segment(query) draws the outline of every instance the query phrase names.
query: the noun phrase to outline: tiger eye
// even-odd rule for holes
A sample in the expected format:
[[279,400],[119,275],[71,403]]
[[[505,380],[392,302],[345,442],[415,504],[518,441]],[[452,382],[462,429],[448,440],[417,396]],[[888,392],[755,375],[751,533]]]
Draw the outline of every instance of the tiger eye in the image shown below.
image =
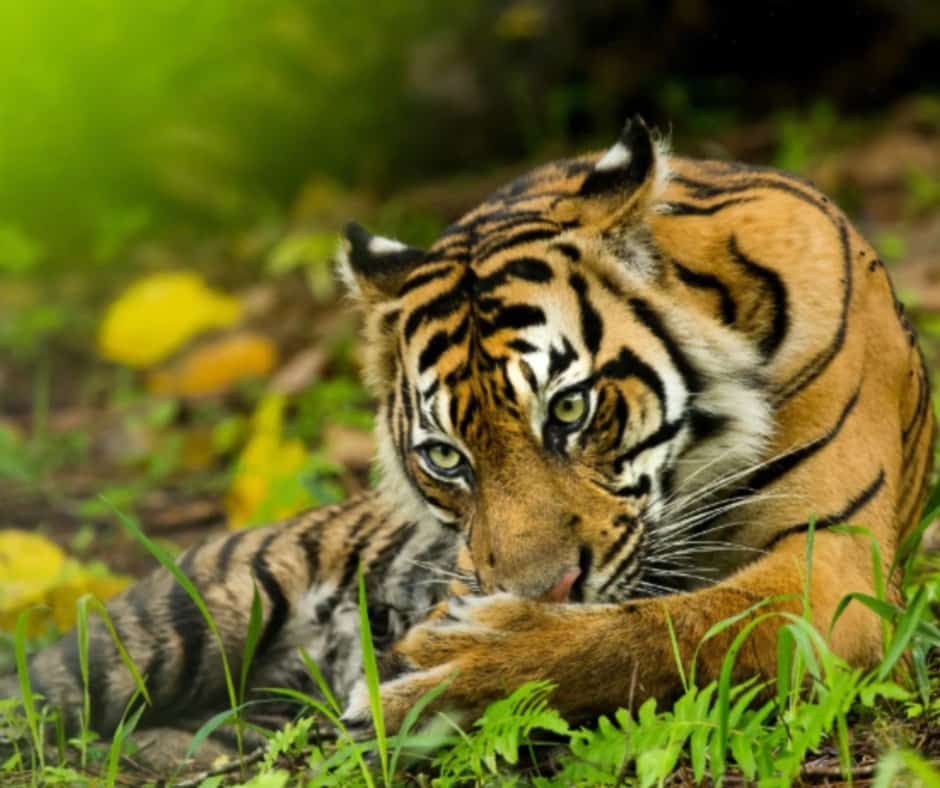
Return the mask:
[[563,425],[572,425],[578,422],[583,416],[587,407],[585,392],[578,391],[565,394],[558,398],[551,406],[551,414],[554,420]]
[[426,455],[429,461],[439,469],[447,471],[453,470],[462,462],[462,456],[457,450],[447,444],[439,443],[433,445],[427,450]]

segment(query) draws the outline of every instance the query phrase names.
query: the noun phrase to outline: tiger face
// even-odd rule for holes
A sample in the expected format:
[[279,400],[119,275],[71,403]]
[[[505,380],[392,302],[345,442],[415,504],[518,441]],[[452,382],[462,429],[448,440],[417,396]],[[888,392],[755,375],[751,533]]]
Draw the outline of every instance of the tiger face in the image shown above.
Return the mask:
[[350,226],[346,276],[366,308],[367,375],[381,405],[378,435],[385,487],[405,505],[462,532],[465,546],[462,563],[475,590],[562,601],[611,601],[674,590],[678,584],[662,578],[670,525],[711,481],[754,463],[769,432],[768,406],[752,349],[730,332],[694,320],[656,288],[660,262],[644,218],[657,209],[657,196],[666,177],[666,162],[643,123],[633,120],[608,154],[546,166],[510,185],[446,231],[429,251],[421,252]]

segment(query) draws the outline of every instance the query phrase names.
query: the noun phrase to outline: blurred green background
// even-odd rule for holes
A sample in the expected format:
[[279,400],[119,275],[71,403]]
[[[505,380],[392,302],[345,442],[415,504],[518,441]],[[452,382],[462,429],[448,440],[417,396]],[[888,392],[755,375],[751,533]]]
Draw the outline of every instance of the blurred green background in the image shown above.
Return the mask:
[[[851,214],[889,262],[934,362],[940,328],[940,10],[940,4],[867,0],[829,3],[600,0],[372,0],[368,3],[319,0],[0,0],[0,501],[0,527],[47,536],[101,575],[100,560],[134,575],[148,564],[115,526],[110,503],[139,516],[151,531],[179,547],[215,528],[254,523],[343,496],[369,482],[371,405],[357,380],[355,325],[332,282],[330,261],[341,225],[352,217],[412,243],[423,243],[497,185],[538,161],[610,144],[627,115],[637,111],[670,135],[678,152],[775,164],[814,178]],[[147,333],[180,339],[144,364],[120,349],[147,344]],[[117,345],[105,343],[101,326],[113,317]],[[119,301],[136,284],[144,301]],[[181,327],[181,315],[205,317]]]

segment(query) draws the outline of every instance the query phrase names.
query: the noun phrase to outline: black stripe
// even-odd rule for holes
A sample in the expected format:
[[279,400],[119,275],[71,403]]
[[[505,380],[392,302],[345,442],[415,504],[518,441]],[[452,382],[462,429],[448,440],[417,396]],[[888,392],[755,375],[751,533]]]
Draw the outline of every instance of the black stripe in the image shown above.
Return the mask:
[[563,349],[562,351],[557,350],[553,344],[549,351],[549,366],[548,370],[549,378],[553,379],[561,374],[571,366],[578,358],[577,353],[566,337],[562,337]]
[[916,451],[920,443],[924,428],[928,423],[933,421],[933,416],[932,411],[928,406],[920,423],[917,427],[916,431],[910,444],[904,447],[902,458],[904,466],[908,466]]
[[538,349],[536,346],[525,340],[517,337],[506,343],[508,347],[520,353],[525,354],[536,352]]
[[172,689],[164,677],[167,655],[173,653],[160,643],[154,633],[154,614],[150,607],[151,597],[145,594],[146,585],[134,587],[127,599],[128,605],[139,633],[145,633],[148,637],[147,647],[149,651],[146,664],[140,664],[141,654],[136,653],[132,654],[151,694],[158,700],[167,688]]
[[417,523],[412,520],[401,524],[385,546],[381,548],[379,552],[367,566],[366,571],[369,578],[377,578],[381,581],[386,581],[384,575],[388,567],[401,552],[403,547],[414,535],[417,530]]
[[419,374],[436,364],[442,355],[452,345],[447,331],[442,330],[435,333],[428,342],[420,354],[418,366],[419,370]]
[[456,396],[451,396],[449,403],[448,413],[451,425],[454,427],[458,424],[460,411],[460,399]]
[[604,363],[594,376],[595,380],[605,378],[612,380],[624,380],[631,377],[635,377],[640,380],[655,393],[665,411],[665,390],[664,385],[656,370],[636,355],[632,350],[624,346],[620,350],[616,358],[611,359]]
[[441,263],[452,264],[458,263],[466,265],[470,258],[469,246],[467,241],[462,241],[458,243],[445,244],[433,251],[429,251],[424,258],[424,265]]
[[477,255],[478,259],[484,259],[505,251],[519,245],[546,239],[552,238],[558,235],[558,229],[534,229],[513,235],[478,250]]
[[[782,191],[810,205],[829,216],[826,207],[828,200],[825,196],[815,197],[815,188],[809,182],[773,168],[755,167],[742,167],[738,172],[755,172],[764,174],[745,178],[736,178],[731,184],[719,186],[681,177],[677,179],[685,185],[695,184],[697,193],[693,196],[704,198],[721,194],[736,194],[757,189],[764,189]],[[707,163],[700,161],[699,166],[704,170]]]
[[588,297],[588,286],[586,281],[580,274],[572,273],[569,278],[569,284],[576,293],[579,306],[582,332],[584,342],[592,356],[596,356],[603,338],[603,323],[599,314]]
[[730,207],[755,201],[755,198],[733,198],[705,206],[681,202],[666,202],[663,207],[664,211],[663,215],[667,217],[696,216],[710,216]]
[[727,285],[714,275],[694,271],[677,262],[673,261],[678,277],[685,285],[693,288],[714,291],[719,298],[722,322],[726,325],[733,325],[737,316],[737,305]]
[[[453,264],[448,263],[426,270],[421,270],[416,271],[409,276],[398,292],[398,297],[402,297],[416,289],[431,282],[451,275],[455,270]],[[427,266],[422,266],[423,269]]]
[[252,561],[252,572],[261,585],[271,604],[268,620],[257,646],[257,654],[263,654],[267,652],[285,624],[289,610],[288,600],[281,585],[269,567],[267,560],[267,551],[271,544],[278,536],[280,532],[274,531],[264,539]]
[[709,439],[721,433],[732,420],[728,415],[711,413],[694,407],[689,413],[689,422],[694,442],[698,443]]
[[[201,682],[200,675],[207,638],[207,626],[196,605],[182,585],[174,581],[173,585],[167,597],[166,615],[179,641],[181,658],[176,666],[177,670],[175,689],[183,698],[189,699],[198,694]],[[192,567],[195,550],[190,550],[183,557],[179,565],[180,570],[195,583],[192,574]]]
[[906,436],[911,442],[905,441],[902,457],[906,467],[920,442],[924,427],[927,423],[935,421],[932,406],[932,387],[922,348],[916,346],[920,372],[919,376],[920,386],[924,396],[924,414],[914,428],[913,436],[910,432]]
[[933,453],[932,442],[924,447],[920,457],[914,456],[904,464],[903,483],[897,499],[902,502],[901,507],[898,512],[898,522],[902,528],[908,523],[909,519],[914,513],[913,509],[919,505],[921,498],[925,491],[925,487],[931,480]]
[[492,273],[477,280],[474,285],[474,291],[478,296],[504,285],[511,277],[537,283],[544,283],[552,280],[553,274],[551,266],[541,259],[530,257],[518,257],[510,260]]
[[598,372],[598,376],[616,380],[623,380],[630,377],[636,377],[655,393],[661,405],[663,413],[665,413],[665,387],[658,373],[649,365],[638,357],[628,347],[622,347],[617,357],[605,363]]
[[371,512],[364,512],[350,530],[347,540],[355,539],[351,551],[347,556],[339,585],[338,592],[345,590],[349,585],[358,568],[361,558],[361,554],[370,541],[372,536],[371,530],[365,530],[365,526],[373,520]]
[[[636,561],[637,565],[636,573],[642,571],[642,561],[637,559],[637,549],[634,549],[621,560],[610,575],[608,579],[596,593],[602,594],[615,582],[621,583],[625,580],[629,580],[629,577],[625,578],[621,576],[630,564]],[[637,548],[640,547],[638,542]]]
[[[471,215],[448,227],[440,235],[435,247],[444,239],[452,239],[456,237],[464,237],[472,239],[501,230],[506,230],[519,225],[541,221],[548,222],[544,211],[521,209],[510,210],[492,200],[489,200],[473,211]],[[493,205],[497,206],[489,210],[484,210]]]
[[659,314],[645,301],[636,297],[629,302],[637,320],[643,324],[647,329],[657,337],[666,349],[672,363],[682,378],[687,391],[693,394],[699,393],[703,387],[701,375],[681,349],[679,344],[666,328]]
[[853,293],[853,269],[846,222],[841,220],[837,223],[843,252],[843,277],[844,287],[839,324],[834,337],[829,346],[804,365],[780,390],[775,403],[777,405],[795,396],[823,374],[829,365],[842,349],[846,339],[849,310]]
[[[917,487],[912,495],[902,496],[904,503],[899,520],[902,527],[907,527],[911,521],[917,522],[927,511],[916,511],[917,507],[924,506],[927,502],[927,487],[931,484],[934,461],[934,445],[936,437],[937,427],[936,421],[932,419],[927,441],[923,448],[923,462],[918,464],[921,470],[916,476],[919,480]],[[914,470],[908,464],[908,470],[913,476]]]
[[918,396],[915,410],[909,423],[902,428],[902,442],[906,448],[910,436],[915,427],[922,421],[926,405],[929,401],[928,390],[924,375],[917,375],[918,391]]
[[711,184],[684,176],[674,174],[670,179],[670,183],[675,183],[684,186],[692,195],[696,199],[709,199],[724,194],[728,186],[724,185]]
[[515,388],[506,370],[506,360],[501,358],[501,369],[502,389],[505,405],[514,405],[518,402]]
[[788,293],[782,279],[778,273],[753,261],[740,250],[736,236],[732,235],[728,242],[728,251],[732,258],[752,276],[760,280],[767,290],[773,302],[773,314],[771,330],[759,343],[759,348],[765,360],[769,360],[777,350],[785,338],[789,328]]
[[463,223],[459,225],[466,232],[475,232],[481,235],[485,235],[514,228],[528,223],[541,222],[548,222],[544,212],[535,210],[507,210],[501,206],[494,210],[475,215],[470,222]]
[[849,416],[853,411],[859,401],[861,390],[860,384],[842,410],[834,425],[824,434],[810,442],[785,454],[764,466],[753,474],[746,485],[747,490],[755,492],[766,487],[779,479],[830,444],[839,434]]
[[[883,467],[879,472],[874,481],[852,498],[841,511],[826,516],[815,521],[815,530],[822,530],[837,525],[844,524],[878,495],[885,482],[885,473]],[[795,534],[807,532],[809,528],[809,522],[792,526],[778,533],[765,545],[764,550],[769,550],[785,538]]]
[[615,473],[621,473],[625,464],[632,461],[645,451],[656,447],[673,439],[680,431],[685,423],[683,419],[672,422],[665,422],[653,433],[617,457],[614,463]]
[[316,579],[319,569],[321,542],[321,530],[319,523],[308,527],[298,535],[298,542],[305,555],[307,567],[307,584],[312,586]]
[[627,403],[619,389],[616,393],[615,408],[615,416],[617,423],[617,428],[613,445],[616,449],[622,445],[623,438],[628,422],[629,412],[629,408]]
[[346,557],[339,583],[333,592],[316,606],[315,612],[316,622],[321,624],[326,622],[332,615],[337,601],[342,595],[348,593],[352,590],[350,584],[358,569],[362,552],[372,537],[372,532],[368,531],[364,534],[359,534],[372,519],[371,513],[367,511],[356,520],[346,537],[347,542],[352,542],[350,551]]
[[581,258],[581,252],[575,245],[563,242],[559,242],[551,245],[551,249],[559,252],[566,257],[567,257],[570,262],[578,262]]
[[604,554],[599,565],[602,568],[608,565],[618,555],[635,531],[639,521],[635,517],[621,516],[616,519],[617,524],[623,526],[623,531],[612,545]]
[[[117,704],[114,701],[109,672],[111,661],[106,655],[115,653],[116,649],[109,635],[96,629],[89,633],[88,648],[88,692],[91,703],[91,727],[98,721],[110,728],[116,723],[114,715],[106,713],[113,710],[119,714],[124,710],[122,701],[126,702],[126,698],[120,698]],[[118,626],[119,620],[112,620],[119,638],[123,644],[128,643]]]
[[651,480],[649,474],[641,474],[636,484],[622,486],[615,491],[615,496],[627,498],[640,498],[649,494],[651,487]]
[[458,433],[462,435],[466,434],[475,416],[480,411],[479,401],[476,396],[470,396],[467,401],[467,404],[458,426]]
[[505,329],[519,330],[537,325],[543,325],[547,322],[546,317],[541,308],[525,304],[515,304],[504,308],[491,320],[480,320],[480,332],[483,337],[488,337]]
[[233,555],[238,546],[244,538],[250,531],[242,529],[225,537],[224,543],[216,557],[215,577],[222,579],[229,573]]
[[430,301],[416,308],[407,318],[404,328],[404,340],[409,343],[418,329],[426,320],[445,319],[466,304],[466,289],[476,277],[468,269],[452,289],[442,293]]

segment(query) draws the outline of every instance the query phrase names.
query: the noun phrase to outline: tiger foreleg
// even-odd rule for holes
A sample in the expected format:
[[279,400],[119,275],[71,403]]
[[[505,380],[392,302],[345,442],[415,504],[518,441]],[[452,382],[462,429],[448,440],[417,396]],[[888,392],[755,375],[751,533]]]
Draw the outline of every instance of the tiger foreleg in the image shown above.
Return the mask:
[[[864,543],[848,536],[820,532],[815,539],[809,579],[806,570],[806,536],[800,533],[784,540],[770,553],[720,584],[693,592],[618,604],[551,604],[505,594],[452,600],[447,615],[413,628],[396,647],[396,653],[411,670],[382,686],[383,708],[387,727],[395,731],[417,699],[442,681],[451,681],[434,706],[469,724],[491,703],[528,681],[548,679],[556,684],[551,703],[570,720],[586,719],[624,707],[634,708],[649,696],[668,701],[682,692],[682,680],[670,634],[672,628],[686,675],[694,657],[696,682],[704,685],[718,676],[732,641],[744,627],[754,627],[736,657],[734,677],[739,680],[752,676],[770,680],[776,673],[777,636],[781,626],[804,614],[804,599],[809,599],[808,617],[838,655],[857,666],[870,665],[878,656],[881,636],[877,619],[858,603],[850,604],[830,633],[830,624],[840,600],[851,591],[871,593],[871,572]],[[353,726],[368,727],[370,720],[364,689],[354,691],[345,719]],[[706,634],[713,626],[750,609],[750,614],[703,643]]]

